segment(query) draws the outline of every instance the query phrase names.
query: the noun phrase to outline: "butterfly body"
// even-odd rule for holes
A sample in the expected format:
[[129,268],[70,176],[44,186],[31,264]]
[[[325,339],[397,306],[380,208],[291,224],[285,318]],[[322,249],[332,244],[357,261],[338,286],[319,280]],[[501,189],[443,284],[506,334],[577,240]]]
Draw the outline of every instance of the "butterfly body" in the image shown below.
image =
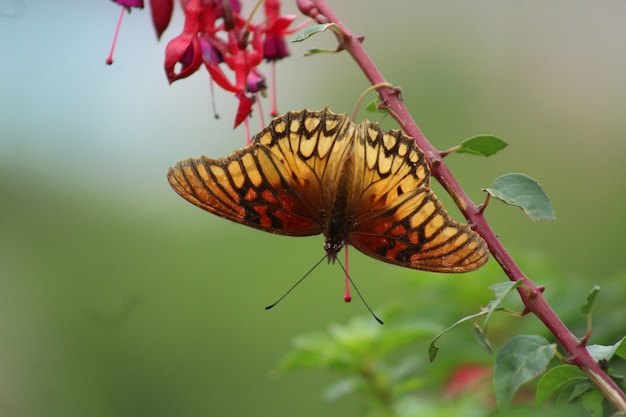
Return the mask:
[[318,112],[307,111],[291,112],[273,120],[268,127],[255,136],[251,144],[228,157],[216,160],[204,157],[182,161],[168,171],[168,180],[175,191],[188,201],[212,213],[245,225],[273,233],[291,236],[325,235],[324,247],[330,263],[346,243],[379,260],[415,269],[443,272],[462,272],[476,269],[487,261],[488,253],[482,239],[466,225],[459,224],[450,217],[429,187],[430,172],[422,153],[411,138],[398,131],[384,131],[376,124],[365,121],[356,126],[345,114],[336,114],[326,109]]

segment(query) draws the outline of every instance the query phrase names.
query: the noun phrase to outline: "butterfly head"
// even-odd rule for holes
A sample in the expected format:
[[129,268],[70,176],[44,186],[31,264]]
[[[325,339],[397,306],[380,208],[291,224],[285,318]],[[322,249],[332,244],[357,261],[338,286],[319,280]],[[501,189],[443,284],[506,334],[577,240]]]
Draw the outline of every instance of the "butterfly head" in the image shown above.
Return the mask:
[[342,249],[343,245],[343,241],[332,237],[333,236],[327,236],[324,244],[324,248],[327,254],[328,263],[334,263],[336,258],[337,253]]

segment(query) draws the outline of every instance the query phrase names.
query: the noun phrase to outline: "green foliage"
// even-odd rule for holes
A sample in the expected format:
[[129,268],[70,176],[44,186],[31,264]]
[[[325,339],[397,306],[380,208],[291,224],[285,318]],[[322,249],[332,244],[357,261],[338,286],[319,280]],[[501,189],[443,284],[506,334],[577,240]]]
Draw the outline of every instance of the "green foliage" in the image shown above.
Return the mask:
[[[291,42],[297,43],[298,42],[302,42],[306,40],[312,36],[318,33],[326,31],[328,29],[332,30],[336,35],[341,35],[341,30],[336,24],[332,23],[325,23],[323,24],[318,24],[310,25],[306,27],[299,32],[292,38]],[[333,50],[315,48],[309,48],[305,54],[305,56],[310,56],[322,53],[334,53],[338,52],[343,49],[339,46],[338,48]]]
[[587,298],[587,302],[581,308],[581,312],[586,316],[591,316],[593,306],[596,300],[600,290],[600,287],[596,285],[592,289],[589,294]]
[[492,187],[483,189],[491,195],[507,204],[520,207],[530,218],[536,221],[541,219],[554,220],[555,218],[554,210],[548,196],[538,182],[525,174],[514,173],[504,175],[499,177],[494,180]]
[[366,111],[371,113],[382,114],[387,114],[389,113],[387,109],[383,107],[378,107],[381,102],[380,97],[377,96],[377,98],[368,103],[365,108]]
[[482,134],[475,136],[464,141],[456,148],[452,150],[459,153],[465,153],[487,157],[495,154],[509,145],[503,140],[495,136]]
[[[487,315],[487,310],[483,310],[478,313],[466,316],[460,319],[444,330],[437,335],[431,342],[429,346],[429,354],[430,362],[433,362],[436,358],[439,348],[436,344],[439,338],[440,338],[454,328],[461,324],[479,317]],[[490,353],[490,349],[485,349]]]
[[550,361],[556,353],[556,344],[550,344],[544,337],[531,335],[520,335],[514,337],[504,344],[496,357],[493,380],[495,397],[500,410],[507,410],[517,390],[524,384],[544,373]]
[[550,369],[542,375],[538,382],[536,392],[536,400],[538,404],[542,405],[553,395],[566,387],[579,384],[589,384],[589,381],[582,371],[578,367],[571,365],[559,365]]
[[492,351],[491,344],[486,336],[487,329],[487,325],[494,311],[505,310],[501,303],[507,295],[513,290],[520,287],[523,283],[521,281],[513,282],[508,281],[495,284],[489,287],[495,293],[496,299],[489,302],[486,308],[482,308],[480,312],[475,314],[469,315],[460,319],[440,333],[433,339],[429,347],[429,354],[431,363],[435,360],[439,347],[434,343],[441,337],[455,327],[463,323],[485,315],[485,319],[482,327],[475,323],[472,328],[472,332],[480,346],[491,355]]
[[[611,415],[612,408],[602,394],[578,367],[571,365],[558,365],[544,373],[537,384],[536,401],[538,405],[543,405],[550,397],[555,398],[556,404],[576,403],[591,416]],[[622,340],[612,346],[589,346],[588,348],[594,359],[608,361],[613,355],[621,344]],[[624,389],[623,377],[613,373],[612,369],[608,368],[607,371],[620,388]]]
[[597,345],[590,345],[586,347],[592,357],[597,361],[605,360],[608,361],[612,359],[616,354],[626,360],[626,350],[622,346],[623,342],[626,337],[624,337],[614,344],[609,346]]
[[[496,412],[493,403],[497,404],[501,414],[508,416],[524,416],[531,414],[555,416],[609,416],[613,410],[591,382],[577,367],[567,364],[550,364],[556,354],[556,346],[542,335],[518,335],[529,331],[541,331],[542,327],[526,327],[532,320],[511,311],[504,305],[520,301],[514,296],[521,283],[503,282],[489,285],[494,297],[478,313],[465,316],[444,330],[437,329],[437,323],[444,323],[457,312],[471,307],[471,302],[459,309],[466,298],[480,299],[468,289],[481,285],[498,268],[489,266],[472,276],[472,280],[453,280],[441,286],[442,294],[429,293],[423,284],[413,290],[416,296],[409,299],[404,308],[385,309],[381,314],[386,324],[381,326],[369,316],[354,319],[345,325],[336,324],[329,327],[328,331],[309,334],[295,339],[292,351],[276,367],[281,372],[312,369],[333,371],[341,377],[323,393],[326,400],[335,401],[354,394],[365,402],[368,416],[398,416],[402,417],[464,415],[489,416]],[[605,359],[618,365],[626,350],[621,340],[610,346],[588,346],[595,360]],[[485,354],[485,343],[498,351],[493,367],[492,385],[488,379],[473,379],[481,369],[483,376],[491,373],[491,357]],[[575,297],[587,300],[587,312],[598,295],[590,296],[582,284]],[[447,337],[440,343],[444,353],[430,366],[426,359],[426,350],[432,359],[439,349],[436,344],[445,333]],[[460,323],[473,323],[471,330],[479,343],[472,343],[466,327],[460,327],[452,332]],[[536,269],[530,268],[535,275],[554,274],[544,265]],[[574,305],[570,316],[580,321],[580,309]],[[422,318],[434,312],[438,313],[426,321]],[[619,385],[623,382],[607,369]],[[542,263],[534,259],[535,268]],[[559,287],[550,287],[554,291],[559,292]],[[531,381],[540,377],[534,386]],[[464,374],[468,368],[475,370]],[[563,306],[572,304],[571,299]]]
[[333,23],[326,23],[322,24],[316,24],[310,25],[306,27],[300,31],[292,38],[291,42],[301,42],[306,40],[312,36],[318,33],[325,31],[330,28],[333,28],[333,30],[338,30],[338,27]]
[[431,325],[416,322],[408,323],[400,323],[394,320],[395,312],[387,310],[386,317],[391,317],[389,325],[382,326],[369,316],[355,318],[346,325],[335,324],[330,326],[327,332],[313,333],[301,336],[294,340],[293,349],[278,365],[277,371],[284,372],[302,369],[329,369],[343,374],[345,378],[336,383],[326,391],[325,397],[330,400],[338,399],[348,394],[359,392],[371,393],[384,408],[396,396],[424,385],[424,381],[414,377],[414,373],[420,362],[414,358],[408,358],[393,366],[385,358],[391,353],[420,339],[431,337],[436,329]]

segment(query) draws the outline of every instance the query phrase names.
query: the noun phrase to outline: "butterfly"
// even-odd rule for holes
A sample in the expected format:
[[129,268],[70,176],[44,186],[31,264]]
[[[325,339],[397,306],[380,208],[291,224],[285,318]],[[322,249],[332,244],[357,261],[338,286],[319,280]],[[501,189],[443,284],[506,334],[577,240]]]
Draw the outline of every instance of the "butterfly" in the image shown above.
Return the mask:
[[411,138],[398,130],[383,131],[378,124],[366,120],[356,125],[344,114],[336,114],[326,108],[320,111],[290,112],[273,120],[268,126],[254,137],[251,144],[222,159],[213,159],[203,156],[178,162],[167,174],[170,185],[183,198],[202,209],[235,222],[271,233],[293,236],[325,235],[324,248],[329,262],[333,262],[344,244],[349,244],[365,254],[378,260],[413,269],[448,273],[467,272],[481,267],[489,259],[485,241],[467,225],[458,223],[450,217],[429,186],[430,172],[423,153]]

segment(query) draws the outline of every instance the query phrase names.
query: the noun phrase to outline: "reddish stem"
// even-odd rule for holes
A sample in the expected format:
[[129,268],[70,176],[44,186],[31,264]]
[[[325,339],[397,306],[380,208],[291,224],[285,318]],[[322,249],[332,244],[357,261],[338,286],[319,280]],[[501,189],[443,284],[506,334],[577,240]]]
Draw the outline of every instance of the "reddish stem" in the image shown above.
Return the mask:
[[[385,106],[406,133],[414,138],[417,144],[423,151],[431,170],[432,176],[437,179],[451,196],[469,223],[483,238],[487,244],[491,253],[507,275],[513,281],[523,281],[524,287],[517,289],[525,306],[525,311],[534,313],[544,324],[569,355],[568,362],[577,366],[592,380],[610,402],[620,411],[626,412],[626,395],[591,357],[583,343],[573,335],[548,304],[542,294],[542,289],[537,287],[522,271],[504,247],[487,221],[479,207],[474,204],[452,175],[443,161],[438,150],[429,143],[398,96],[397,90],[381,86],[378,91]],[[365,51],[359,39],[348,30],[323,0],[310,0],[321,17],[318,21],[334,23],[343,31],[343,45],[357,63],[372,84],[375,85],[387,82]],[[309,16],[316,17],[312,12]]]

